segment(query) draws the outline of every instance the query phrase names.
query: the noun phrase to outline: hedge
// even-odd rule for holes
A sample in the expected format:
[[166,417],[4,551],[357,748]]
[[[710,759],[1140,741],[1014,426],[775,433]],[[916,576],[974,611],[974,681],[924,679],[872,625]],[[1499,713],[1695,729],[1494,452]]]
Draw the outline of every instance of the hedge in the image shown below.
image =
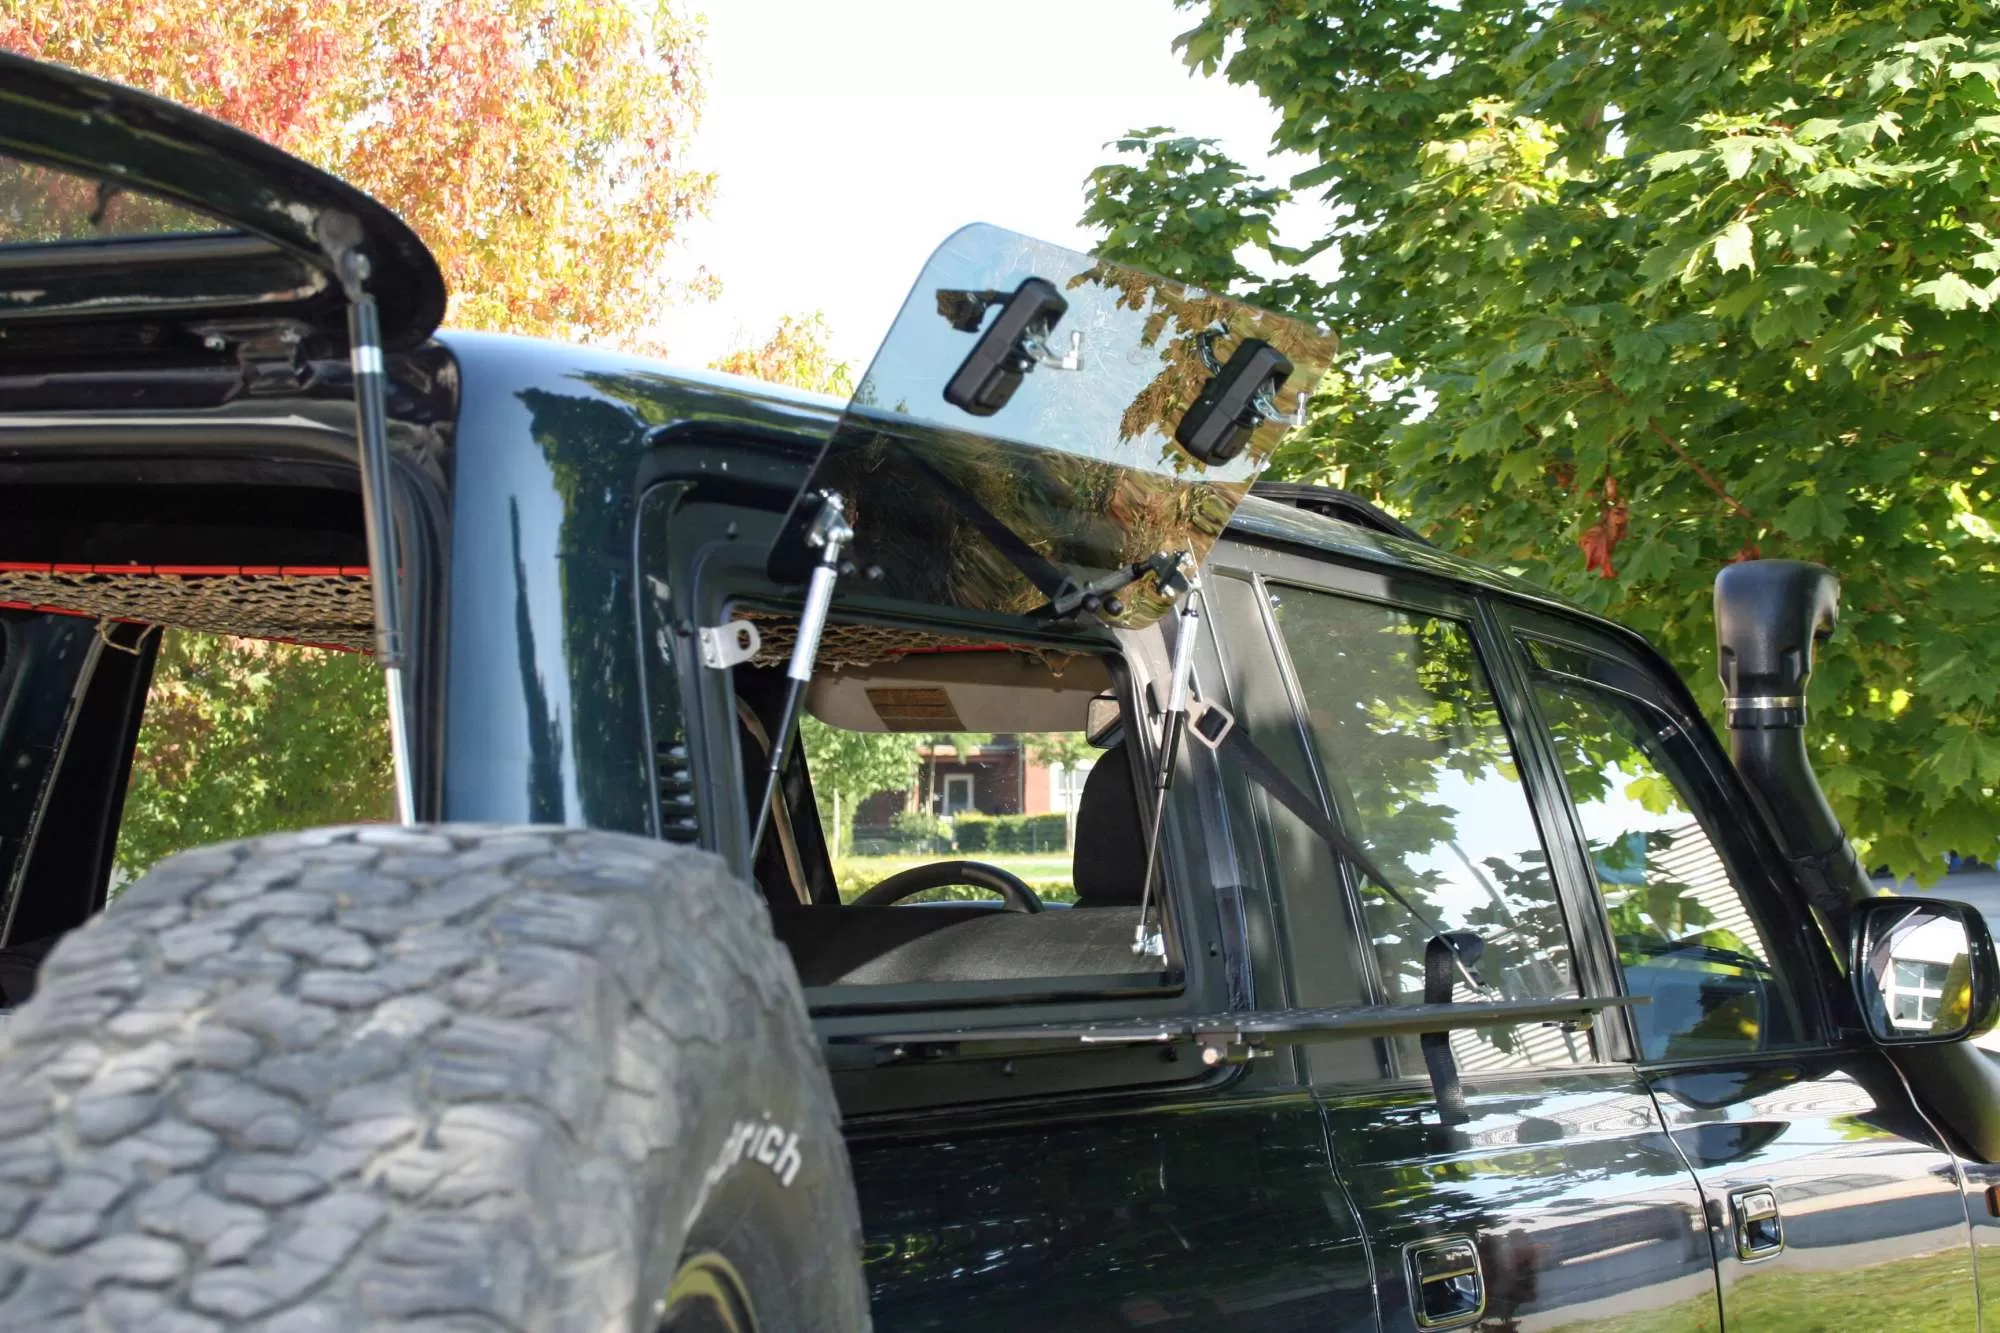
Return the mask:
[[963,852],[1002,852],[1025,853],[1059,852],[1067,849],[1068,825],[1067,815],[1057,813],[993,816],[962,814],[952,819],[956,850]]

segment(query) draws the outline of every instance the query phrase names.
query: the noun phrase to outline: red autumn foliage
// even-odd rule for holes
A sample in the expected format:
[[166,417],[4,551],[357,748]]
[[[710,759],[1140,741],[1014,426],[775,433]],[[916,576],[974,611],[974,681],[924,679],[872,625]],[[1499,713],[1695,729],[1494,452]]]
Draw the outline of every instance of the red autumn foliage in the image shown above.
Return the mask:
[[699,26],[660,0],[0,0],[0,46],[142,88],[238,125],[368,190],[408,219],[438,257],[453,295],[449,318],[454,324],[582,340],[633,339],[659,318],[675,291],[665,272],[678,226],[706,206],[713,180],[678,165],[700,105]]
[[1599,573],[1604,580],[1617,578],[1613,558],[1616,547],[1626,536],[1629,524],[1629,508],[1618,497],[1616,478],[1606,477],[1603,489],[1598,520],[1579,538],[1579,544],[1586,557],[1586,570]]

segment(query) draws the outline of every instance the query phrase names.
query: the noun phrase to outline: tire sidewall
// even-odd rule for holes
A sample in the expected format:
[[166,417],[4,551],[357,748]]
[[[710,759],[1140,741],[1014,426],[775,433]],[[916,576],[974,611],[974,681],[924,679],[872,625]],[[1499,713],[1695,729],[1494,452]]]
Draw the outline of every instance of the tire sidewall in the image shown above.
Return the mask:
[[678,1248],[661,1267],[654,1312],[664,1316],[666,1294],[682,1264],[705,1253],[719,1256],[739,1278],[758,1327],[766,1333],[846,1333],[855,1327],[847,1313],[855,1306],[854,1275],[859,1256],[851,1229],[853,1210],[845,1147],[824,1092],[827,1076],[815,1050],[802,1069],[783,1056],[800,1043],[779,1039],[759,1041],[755,1052],[741,1051],[736,1075],[703,1100],[698,1136],[704,1147],[690,1164],[689,1196],[678,1232]]

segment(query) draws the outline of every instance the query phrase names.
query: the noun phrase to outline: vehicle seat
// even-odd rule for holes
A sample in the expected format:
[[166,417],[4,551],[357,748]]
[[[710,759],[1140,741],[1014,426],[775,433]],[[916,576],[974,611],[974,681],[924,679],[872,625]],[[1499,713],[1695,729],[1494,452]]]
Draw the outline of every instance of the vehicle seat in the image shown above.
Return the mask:
[[1128,744],[1122,743],[1104,753],[1088,775],[1079,800],[1074,837],[1073,880],[1078,908],[1137,907],[1141,902],[1146,856],[1146,840]]
[[791,952],[804,985],[964,982],[1129,974],[1134,968],[1130,945],[1137,925],[1145,858],[1144,828],[1127,747],[1122,744],[1104,753],[1088,776],[1079,800],[1072,868],[1078,908],[1104,909],[1082,916],[1063,909],[1027,914],[998,911],[994,904],[913,904],[873,907],[773,904],[774,929]]

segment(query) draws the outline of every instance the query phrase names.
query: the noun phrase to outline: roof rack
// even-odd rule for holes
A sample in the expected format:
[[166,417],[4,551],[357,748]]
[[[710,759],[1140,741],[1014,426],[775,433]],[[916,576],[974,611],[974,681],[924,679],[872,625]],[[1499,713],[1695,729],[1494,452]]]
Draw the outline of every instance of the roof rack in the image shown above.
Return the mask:
[[1337,488],[1297,483],[1257,482],[1250,487],[1252,495],[1353,524],[1381,533],[1428,545],[1434,545],[1411,527],[1371,502],[1351,492]]

